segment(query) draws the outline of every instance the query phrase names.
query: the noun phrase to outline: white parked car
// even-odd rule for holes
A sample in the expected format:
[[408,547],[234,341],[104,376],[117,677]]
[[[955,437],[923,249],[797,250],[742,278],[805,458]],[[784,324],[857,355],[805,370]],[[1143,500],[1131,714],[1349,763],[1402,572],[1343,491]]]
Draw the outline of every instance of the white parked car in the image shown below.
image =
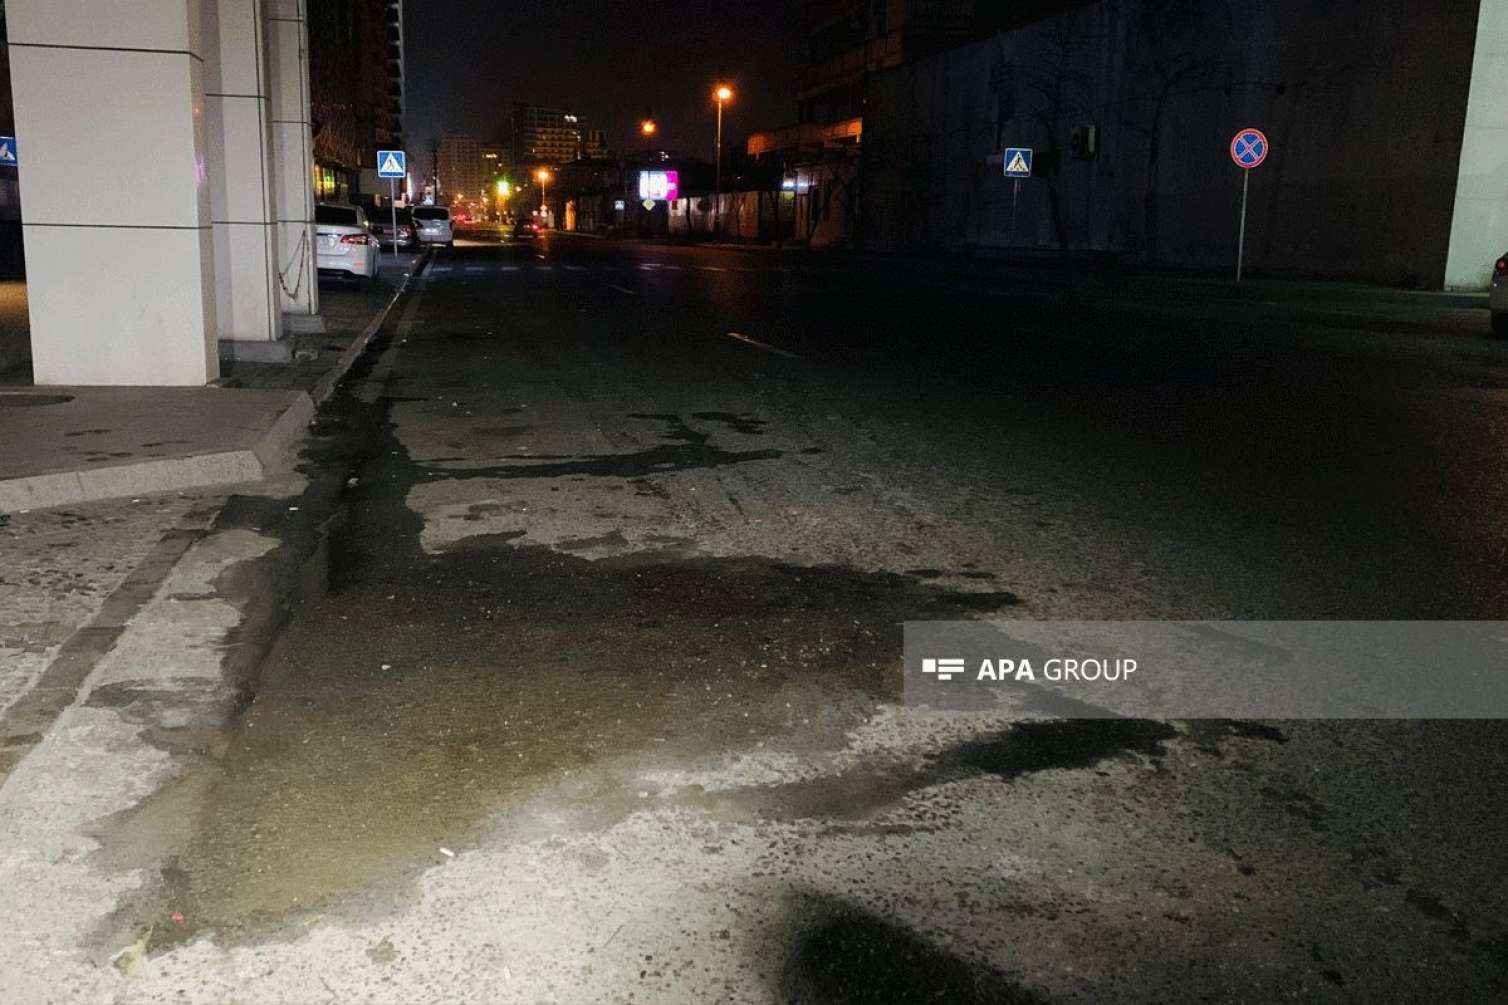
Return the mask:
[[1495,335],[1508,338],[1508,253],[1504,253],[1495,263],[1491,282],[1490,305],[1492,327]]
[[353,205],[320,203],[316,207],[317,267],[319,271],[343,273],[365,279],[376,277],[381,253],[378,239],[372,234],[362,208]]
[[448,208],[441,206],[416,206],[410,211],[421,242],[433,244],[441,244],[451,248],[454,244],[454,226],[451,212]]

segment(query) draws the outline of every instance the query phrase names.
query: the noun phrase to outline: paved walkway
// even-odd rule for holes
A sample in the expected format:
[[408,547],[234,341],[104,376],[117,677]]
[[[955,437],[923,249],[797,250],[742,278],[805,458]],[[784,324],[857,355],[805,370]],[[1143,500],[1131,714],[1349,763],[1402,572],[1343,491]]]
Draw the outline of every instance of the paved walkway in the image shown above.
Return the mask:
[[[38,388],[27,385],[0,386],[0,782],[77,693],[83,676],[108,652],[174,563],[209,532],[234,482],[238,491],[271,495],[299,491],[298,477],[264,478],[279,471],[281,447],[302,432],[314,400],[342,374],[417,262],[406,255],[373,288],[325,280],[321,290],[325,333],[295,336],[293,364],[229,364],[226,388]],[[0,284],[0,332],[5,323],[6,284]]]
[[[314,407],[358,353],[366,335],[413,270],[418,256],[405,255],[389,260],[377,284],[366,286],[326,281],[320,293],[325,332],[292,336],[292,363],[225,362],[221,386],[194,388],[33,387],[24,384],[0,385],[0,513],[166,491],[232,484],[259,479],[277,470],[289,445],[312,416]],[[4,331],[6,291],[0,288],[0,331]]]

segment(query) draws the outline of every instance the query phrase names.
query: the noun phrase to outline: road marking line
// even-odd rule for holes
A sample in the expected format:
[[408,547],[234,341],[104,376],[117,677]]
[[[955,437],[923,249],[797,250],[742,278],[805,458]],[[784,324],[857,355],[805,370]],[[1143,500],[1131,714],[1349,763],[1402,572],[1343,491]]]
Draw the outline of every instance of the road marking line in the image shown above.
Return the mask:
[[535,271],[544,271],[546,272],[553,271],[553,267],[550,265],[541,265],[535,267]]
[[801,359],[798,355],[749,337],[737,332],[726,332],[728,337],[749,345],[789,359]]
[[619,285],[610,284],[609,288],[628,296],[637,296],[636,292]]
[[700,271],[715,272],[723,272],[727,271],[724,267],[703,265],[697,267]]
[[578,265],[565,265],[564,268],[568,271],[578,272],[585,271],[585,267]]
[[452,267],[448,266],[437,266],[429,270],[432,273],[447,273],[452,271]]
[[504,272],[515,272],[520,270],[520,267],[516,265],[505,265],[500,267],[500,270]]

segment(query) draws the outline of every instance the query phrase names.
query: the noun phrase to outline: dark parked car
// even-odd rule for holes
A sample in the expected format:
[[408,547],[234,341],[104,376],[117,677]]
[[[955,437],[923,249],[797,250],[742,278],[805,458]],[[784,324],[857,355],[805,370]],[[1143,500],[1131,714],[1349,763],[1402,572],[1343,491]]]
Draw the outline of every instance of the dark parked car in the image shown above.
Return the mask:
[[535,220],[528,218],[520,218],[515,223],[512,229],[512,237],[516,240],[521,240],[537,238],[540,234],[541,228]]
[[[388,208],[368,207],[366,211],[370,228],[386,247],[391,248],[393,239],[392,209]],[[402,207],[397,212],[398,236],[400,248],[415,249],[420,246],[410,210]]]

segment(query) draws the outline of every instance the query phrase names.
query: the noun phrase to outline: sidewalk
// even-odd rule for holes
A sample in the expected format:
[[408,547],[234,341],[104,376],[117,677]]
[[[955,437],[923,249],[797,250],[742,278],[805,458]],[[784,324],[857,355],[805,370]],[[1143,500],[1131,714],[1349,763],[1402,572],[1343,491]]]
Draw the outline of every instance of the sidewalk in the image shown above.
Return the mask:
[[367,289],[327,281],[320,290],[325,332],[291,335],[292,363],[223,362],[220,385],[200,388],[153,388],[0,386],[0,514],[151,493],[256,481],[275,472],[315,410],[357,356],[423,260],[419,255],[405,255],[387,261],[377,284]]

